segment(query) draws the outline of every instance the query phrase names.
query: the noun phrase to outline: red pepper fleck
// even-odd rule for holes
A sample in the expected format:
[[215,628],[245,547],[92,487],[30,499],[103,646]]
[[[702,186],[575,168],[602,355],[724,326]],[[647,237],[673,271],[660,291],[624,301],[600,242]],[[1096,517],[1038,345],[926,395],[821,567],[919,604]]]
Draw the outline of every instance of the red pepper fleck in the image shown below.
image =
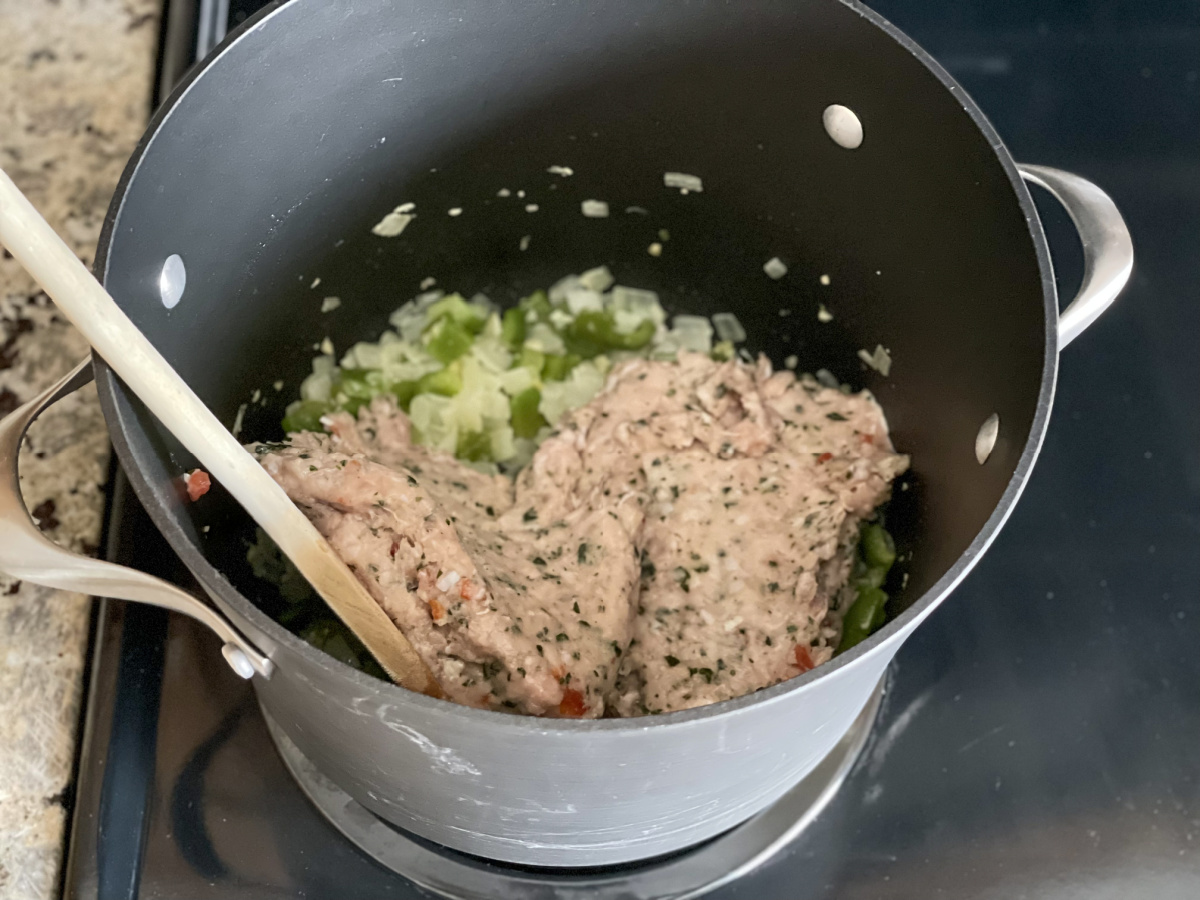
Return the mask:
[[390,545],[389,554],[390,558],[394,559],[398,550],[400,545],[398,540],[393,540]]
[[873,444],[875,439],[874,434],[865,433],[860,436],[861,442],[865,444]]
[[445,617],[445,610],[437,599],[430,599],[429,604],[430,613],[435,623],[441,620]]
[[815,664],[813,661],[808,647],[803,645],[796,645],[794,649],[794,653],[796,661],[795,665],[799,668],[801,672],[806,672],[814,668]]
[[209,474],[200,469],[195,469],[187,476],[186,483],[187,494],[190,500],[194,502],[207,493],[211,487],[211,480]]
[[582,717],[586,711],[586,707],[582,693],[576,689],[568,688],[563,691],[563,697],[559,705],[559,715],[566,717]]
[[834,458],[832,452],[826,452],[819,455],[817,459],[817,463],[824,463]]

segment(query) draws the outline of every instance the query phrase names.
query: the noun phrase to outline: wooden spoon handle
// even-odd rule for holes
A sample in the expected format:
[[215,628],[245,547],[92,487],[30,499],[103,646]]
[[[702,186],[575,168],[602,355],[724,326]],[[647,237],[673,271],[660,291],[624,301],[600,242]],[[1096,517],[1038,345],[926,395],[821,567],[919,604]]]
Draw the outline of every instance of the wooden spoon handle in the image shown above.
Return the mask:
[[331,608],[359,638],[393,680],[414,691],[440,696],[441,688],[409,642],[283,490],[210,411],[129,318],[2,170],[0,170],[0,243],[4,244],[103,358],[168,429],[238,501],[290,559]]

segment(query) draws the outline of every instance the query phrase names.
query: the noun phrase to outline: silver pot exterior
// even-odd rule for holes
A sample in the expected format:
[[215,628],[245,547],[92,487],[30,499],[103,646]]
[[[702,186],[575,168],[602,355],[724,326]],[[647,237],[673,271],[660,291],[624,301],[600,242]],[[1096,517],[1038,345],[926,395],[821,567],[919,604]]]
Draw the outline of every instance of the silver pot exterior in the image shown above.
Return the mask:
[[[750,818],[789,790],[834,747],[869,699],[893,654],[917,623],[915,619],[848,665],[834,664],[758,696],[707,709],[653,719],[580,721],[545,720],[453,707],[352,672],[291,639],[275,645],[269,654],[277,668],[270,679],[254,679],[261,707],[316,767],[365,807],[406,830],[465,853],[527,865],[576,867],[612,864],[670,853],[712,837]],[[253,624],[226,610],[244,633],[255,634]]]
[[[777,285],[761,276],[761,263],[791,234],[799,273],[805,248],[850,296],[882,291],[896,301],[857,310],[848,299],[832,328],[811,332],[816,357],[881,397],[900,447],[913,454],[918,482],[896,507],[894,523],[910,577],[897,617],[870,640],[818,670],[745,698],[683,713],[627,720],[543,721],[461,708],[376,681],[311,649],[261,611],[244,570],[244,516],[215,490],[205,506],[184,504],[170,484],[190,460],[99,360],[96,379],[114,443],[139,498],[223,614],[273,662],[273,675],[254,679],[262,708],[316,766],[364,806],[401,827],[462,852],[529,865],[601,865],[668,853],[719,833],[769,805],[815,766],[859,714],[901,643],[966,574],[1006,519],[1027,479],[1048,422],[1058,351],[1055,285],[1036,211],[1011,159],[977,109],[926,55],[866,9],[836,0],[691,4],[500,2],[450,12],[442,3],[296,0],[250,22],[163,105],[121,182],[102,236],[98,266],[115,297],[212,408],[230,422],[256,389],[282,376],[293,391],[324,328],[340,348],[382,329],[387,314],[433,270],[448,287],[483,290],[498,270],[523,289],[546,284],[562,261],[583,268],[578,204],[519,254],[520,221],[496,237],[469,212],[454,220],[430,211],[450,201],[430,169],[475,199],[520,186],[516,166],[574,163],[577,183],[591,171],[615,206],[627,178],[660,190],[663,168],[713,172],[704,200],[676,213],[712,242],[677,241],[656,265],[682,267],[662,279],[696,277],[696,313],[718,311],[703,296],[738,296],[734,309],[773,359],[790,353]],[[371,245],[369,226],[391,207],[416,195],[425,244]],[[821,127],[821,111],[831,102],[847,102],[863,115],[867,135],[860,151],[836,147]],[[307,285],[319,273],[350,314],[358,285],[383,307],[319,321]],[[164,312],[154,288],[163,259],[179,252],[188,268],[188,288],[177,308]],[[859,366],[854,352],[885,335],[897,362],[888,381]],[[244,409],[248,436],[264,437],[290,395],[266,391],[272,405]],[[1002,435],[986,467],[973,457],[975,430],[998,410]],[[619,219],[604,258],[646,268],[651,257],[631,254]],[[633,78],[651,65],[660,100]],[[791,195],[804,198],[805,215],[795,219]],[[739,183],[722,195],[719,172]],[[626,122],[632,133],[601,147]],[[693,90],[704,102],[680,112]],[[666,208],[693,197],[657,199]]]

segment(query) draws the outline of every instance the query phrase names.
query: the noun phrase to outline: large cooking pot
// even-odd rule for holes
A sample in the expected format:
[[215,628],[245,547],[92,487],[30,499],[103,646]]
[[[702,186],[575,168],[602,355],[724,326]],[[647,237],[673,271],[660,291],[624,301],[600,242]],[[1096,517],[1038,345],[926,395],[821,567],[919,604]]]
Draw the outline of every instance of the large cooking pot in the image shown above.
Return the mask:
[[[82,370],[13,415],[3,428],[8,482],[0,568],[38,582],[168,604],[204,619],[220,633],[231,665],[253,680],[264,711],[320,771],[378,816],[443,845],[491,858],[535,865],[597,865],[657,855],[707,839],[761,811],[815,766],[857,717],[901,643],[968,572],[1005,522],[1027,480],[1047,426],[1060,351],[1120,292],[1133,264],[1129,237],[1112,201],[1087,181],[1053,170],[1015,164],[975,104],[931,58],[868,8],[838,0],[669,3],[504,0],[459,6],[413,0],[292,0],[250,20],[184,82],[157,113],[121,180],[99,245],[96,268],[119,303],[216,413],[248,439],[272,439],[318,342],[328,335],[339,351],[386,328],[386,316],[429,276],[468,295],[480,289],[502,303],[582,268],[607,262],[623,283],[656,289],[674,309],[702,314],[734,309],[749,335],[747,347],[876,392],[913,470],[887,513],[902,556],[889,625],[828,665],[753,695],[690,711],[630,720],[537,720],[459,707],[373,679],[314,650],[273,621],[271,589],[252,578],[245,560],[247,519],[219,488],[196,505],[181,498],[178,476],[195,463],[98,358],[92,362],[112,440],[141,502],[212,599],[216,611],[147,576],[69,557],[40,541],[14,491],[16,447],[27,423],[50,400],[87,378]],[[1025,180],[1045,186],[1065,204],[1082,236],[1086,268],[1082,292],[1060,316],[1046,243]],[[417,218],[399,238],[378,238],[370,227],[402,202],[415,202]],[[662,185],[667,170],[700,175],[704,191],[685,194]],[[865,367],[856,351],[890,350],[890,375]],[[763,262],[778,255],[791,269],[779,282],[763,276]],[[607,200],[608,219],[581,216],[583,199]],[[645,252],[661,227],[671,234],[660,258]],[[342,298],[337,313],[319,312],[327,295]],[[570,166],[574,176],[547,174],[549,165]],[[819,324],[818,302],[836,316]]]

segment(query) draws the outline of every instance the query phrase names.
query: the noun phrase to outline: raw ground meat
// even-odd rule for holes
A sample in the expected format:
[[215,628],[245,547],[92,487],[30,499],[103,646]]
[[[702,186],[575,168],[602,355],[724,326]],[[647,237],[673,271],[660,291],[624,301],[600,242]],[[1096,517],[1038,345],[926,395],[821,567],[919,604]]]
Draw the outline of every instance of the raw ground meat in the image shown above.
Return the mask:
[[297,433],[286,445],[259,445],[261,462],[304,510],[422,655],[452,700],[469,705],[549,716],[639,715],[686,708],[736,697],[791,677],[830,659],[839,639],[850,567],[861,522],[889,497],[891,481],[908,467],[908,458],[893,451],[882,411],[869,393],[848,394],[788,372],[773,372],[769,363],[714,362],[702,354],[682,353],[677,363],[639,360],[618,365],[595,400],[565,416],[515,481],[482,473],[451,457],[413,444],[407,416],[388,400],[377,398],[355,418],[343,412],[325,419],[330,434]]

